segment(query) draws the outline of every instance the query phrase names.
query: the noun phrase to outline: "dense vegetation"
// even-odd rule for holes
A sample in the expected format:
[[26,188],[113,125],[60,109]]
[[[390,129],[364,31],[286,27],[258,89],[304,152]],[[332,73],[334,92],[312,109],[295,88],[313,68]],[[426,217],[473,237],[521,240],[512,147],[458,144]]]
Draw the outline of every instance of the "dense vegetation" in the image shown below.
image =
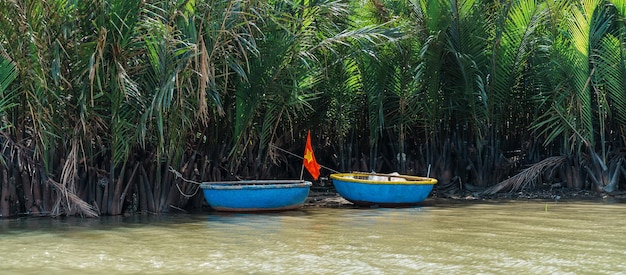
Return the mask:
[[202,202],[197,185],[181,180],[173,171],[192,181],[229,180],[239,178],[300,178],[302,160],[294,156],[302,154],[307,130],[311,130],[317,162],[332,169],[404,173],[437,177],[441,186],[469,184],[486,188],[491,192],[506,191],[542,181],[564,182],[570,188],[610,192],[619,189],[625,175],[626,75],[626,1],[620,0],[354,0],[350,1],[318,0],[273,1],[227,0],[0,0],[0,179],[1,217],[20,215],[117,215],[127,211],[166,212],[173,208],[197,208]]

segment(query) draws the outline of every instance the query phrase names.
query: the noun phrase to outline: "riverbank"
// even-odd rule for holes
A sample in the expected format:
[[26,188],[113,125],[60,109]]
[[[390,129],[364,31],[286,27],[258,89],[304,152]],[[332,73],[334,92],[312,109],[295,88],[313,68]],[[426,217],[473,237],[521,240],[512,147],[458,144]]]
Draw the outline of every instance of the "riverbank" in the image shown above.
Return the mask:
[[[460,190],[450,193],[442,193],[435,189],[431,194],[427,200],[431,202],[443,202],[502,201],[508,201],[512,200],[516,201],[531,200],[556,201],[566,200],[603,201],[626,202],[626,192],[622,191],[612,192],[614,193],[597,192],[589,190],[576,190],[565,188],[536,188],[534,189],[510,193],[504,192],[491,195],[484,195],[479,192],[474,192],[466,190]],[[305,203],[304,207],[350,208],[355,206],[342,197],[331,187],[317,187],[312,189]]]

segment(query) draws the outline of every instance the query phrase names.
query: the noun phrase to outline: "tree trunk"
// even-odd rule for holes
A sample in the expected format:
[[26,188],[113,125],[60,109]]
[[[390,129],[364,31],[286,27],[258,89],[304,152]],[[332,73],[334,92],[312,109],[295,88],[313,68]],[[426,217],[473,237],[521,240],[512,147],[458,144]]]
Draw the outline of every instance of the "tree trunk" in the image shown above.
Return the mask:
[[[148,212],[152,213],[156,213],[155,201],[154,199],[153,190],[152,186],[151,179],[146,173],[145,169],[142,169],[142,173],[144,178],[144,183],[145,189],[144,189],[146,197],[147,209]],[[150,172],[154,171],[155,170],[151,167]]]
[[[42,193],[43,199],[42,201],[43,205],[43,212],[46,213],[51,214],[51,212],[50,212],[53,208],[52,189],[50,185],[51,184],[49,184],[43,180],[42,180],[41,184],[43,191],[43,195]],[[42,179],[47,179],[47,175],[42,175]]]
[[123,206],[125,201],[126,201],[126,197],[131,186],[132,187],[137,185],[133,183],[136,181],[134,180],[140,164],[141,163],[137,162],[130,175],[125,181],[126,186],[125,187],[122,192],[119,196],[119,214],[121,214],[123,210]]
[[40,181],[41,177],[36,171],[33,176],[29,177],[29,182],[30,180],[33,196],[33,203],[34,209],[33,213],[36,214],[42,214],[43,210],[43,202],[42,191]]
[[9,215],[11,216],[15,216],[19,214],[25,212],[20,209],[21,202],[20,204],[17,187],[17,182],[20,177],[16,177],[20,175],[19,174],[17,167],[13,166],[11,170],[13,174],[14,175],[10,175],[8,189],[9,187]]
[[33,190],[31,183],[30,178],[25,170],[22,169],[21,174],[20,172],[21,176],[22,186],[24,194],[24,208],[27,214],[28,213],[32,213],[36,212],[36,210],[34,206],[34,199],[33,194],[31,190]]
[[100,205],[100,210],[102,214],[109,214],[108,204],[109,196],[108,197],[109,189],[109,183],[105,184],[102,190],[102,197]]
[[117,181],[115,182],[114,189],[111,200],[111,215],[119,215],[121,212],[121,204],[123,203],[121,200],[122,186],[125,181],[124,177],[125,177],[126,164],[125,162],[119,174],[117,177]]
[[2,218],[6,218],[10,217],[9,198],[9,183],[8,178],[7,169],[3,164],[0,169],[1,169],[2,177],[2,184],[0,196],[1,202],[0,201],[0,206]]
[[142,173],[140,173],[139,180],[139,195],[138,193],[139,199],[139,211],[144,212],[148,212],[148,207],[147,196],[146,185],[145,180],[146,182],[146,177],[144,176],[145,172],[143,166],[140,168]]

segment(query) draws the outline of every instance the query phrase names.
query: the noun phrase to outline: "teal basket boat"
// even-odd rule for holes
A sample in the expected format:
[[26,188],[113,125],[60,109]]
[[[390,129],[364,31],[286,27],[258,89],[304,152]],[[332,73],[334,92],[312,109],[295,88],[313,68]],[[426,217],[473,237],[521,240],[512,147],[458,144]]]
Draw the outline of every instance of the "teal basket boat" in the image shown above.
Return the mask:
[[205,199],[211,208],[220,211],[235,211],[242,212],[265,211],[278,211],[294,209],[301,207],[304,203],[309,194],[311,182],[302,180],[248,180],[244,181],[218,182],[207,182],[200,185],[203,191]]
[[424,201],[429,195],[438,180],[432,178],[392,174],[381,174],[354,172],[352,173],[345,173],[331,174],[332,181],[338,193],[347,200],[357,205],[363,205],[368,206],[375,205],[383,207],[390,207],[416,205]]

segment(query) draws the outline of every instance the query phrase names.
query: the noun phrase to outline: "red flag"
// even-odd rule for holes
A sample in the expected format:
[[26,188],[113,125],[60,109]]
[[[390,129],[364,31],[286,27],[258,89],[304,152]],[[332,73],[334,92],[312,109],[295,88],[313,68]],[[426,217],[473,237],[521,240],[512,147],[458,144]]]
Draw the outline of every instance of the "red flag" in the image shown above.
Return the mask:
[[320,166],[317,162],[312,149],[310,137],[310,132],[309,130],[307,137],[305,149],[304,154],[303,164],[304,166],[309,172],[313,177],[316,181],[317,180],[320,174]]

